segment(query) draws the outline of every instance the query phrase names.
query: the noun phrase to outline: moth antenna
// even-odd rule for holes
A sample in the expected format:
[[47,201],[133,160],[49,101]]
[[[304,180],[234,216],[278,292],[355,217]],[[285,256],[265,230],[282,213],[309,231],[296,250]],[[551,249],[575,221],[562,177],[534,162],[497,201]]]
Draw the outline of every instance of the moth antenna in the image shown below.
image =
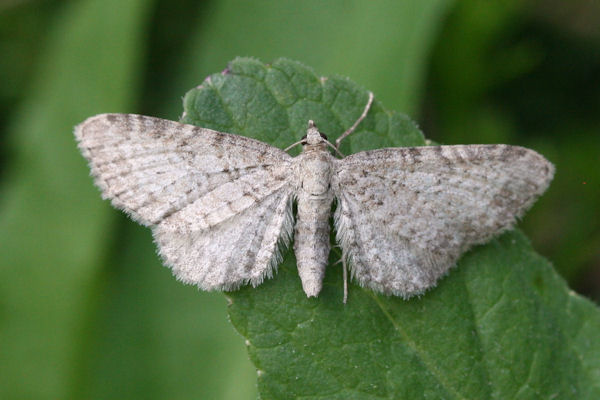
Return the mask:
[[339,151],[338,147],[333,145],[333,144],[328,141],[326,141],[327,145],[331,147],[342,159],[343,157],[344,159],[345,155]]
[[301,140],[292,144],[284,149],[283,151],[286,152],[298,145],[302,144],[302,142],[304,139]]
[[338,149],[340,145],[341,141],[351,134],[367,115],[372,105],[374,97],[373,93],[369,91],[369,98],[367,103],[361,115],[351,127],[347,130],[339,137],[336,140],[335,144],[335,148]]

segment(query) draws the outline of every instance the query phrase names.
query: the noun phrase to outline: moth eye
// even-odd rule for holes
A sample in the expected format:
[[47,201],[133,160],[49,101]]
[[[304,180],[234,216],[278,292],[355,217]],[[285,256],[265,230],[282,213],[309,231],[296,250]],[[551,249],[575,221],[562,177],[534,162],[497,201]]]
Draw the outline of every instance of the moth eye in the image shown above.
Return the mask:
[[307,135],[305,134],[301,139],[300,143],[303,145],[306,145],[307,143]]
[[328,138],[326,134],[319,132],[320,135],[322,139],[325,139],[323,140],[328,141]]

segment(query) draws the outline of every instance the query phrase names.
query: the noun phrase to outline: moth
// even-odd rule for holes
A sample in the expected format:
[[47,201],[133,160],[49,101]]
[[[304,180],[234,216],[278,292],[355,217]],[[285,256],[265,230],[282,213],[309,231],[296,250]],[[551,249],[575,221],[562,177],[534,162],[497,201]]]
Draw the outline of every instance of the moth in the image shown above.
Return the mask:
[[409,298],[430,288],[454,265],[462,254],[474,245],[484,243],[512,226],[547,188],[553,176],[554,166],[534,150],[508,145],[460,145],[388,148],[361,152],[340,158],[339,145],[367,115],[374,97],[370,93],[367,105],[355,124],[332,145],[310,119],[300,154],[293,158],[286,151],[250,138],[152,117],[132,114],[102,114],[89,118],[75,128],[75,136],[102,196],[141,224],[151,228],[161,257],[178,279],[206,290],[234,290],[245,284],[258,285],[273,274],[282,259],[282,252],[292,240],[302,287],[308,297],[317,296],[321,290],[330,251],[330,211],[335,201],[334,225],[344,264],[344,284],[347,263],[353,279],[360,285],[381,293]]

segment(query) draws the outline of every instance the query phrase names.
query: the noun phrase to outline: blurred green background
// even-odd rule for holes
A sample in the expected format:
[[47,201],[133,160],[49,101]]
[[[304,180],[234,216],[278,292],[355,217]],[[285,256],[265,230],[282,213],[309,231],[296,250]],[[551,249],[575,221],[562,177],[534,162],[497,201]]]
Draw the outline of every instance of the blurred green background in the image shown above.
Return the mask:
[[134,112],[177,120],[181,112],[181,96],[211,73],[222,70],[235,56],[253,56],[267,62],[282,56],[304,62],[322,75],[340,74],[373,91],[386,108],[405,112],[420,123],[427,137],[443,144],[472,143],[510,143],[535,148],[558,166],[554,184],[520,224],[540,253],[552,261],[574,290],[598,301],[600,293],[600,3],[588,0],[492,1],[409,0],[395,1],[316,1],[261,0],[253,1],[132,0],[2,1],[0,7],[0,399],[167,398],[255,399],[255,371],[247,358],[243,341],[227,321],[225,296],[179,284],[157,259],[150,231],[135,224],[101,200],[72,136],[72,127],[90,115],[106,112]]

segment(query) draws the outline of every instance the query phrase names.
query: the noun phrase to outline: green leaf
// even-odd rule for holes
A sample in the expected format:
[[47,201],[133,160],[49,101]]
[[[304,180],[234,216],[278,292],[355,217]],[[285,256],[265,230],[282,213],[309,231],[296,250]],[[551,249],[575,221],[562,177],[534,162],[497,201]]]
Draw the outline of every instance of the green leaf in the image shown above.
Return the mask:
[[[548,263],[534,252],[526,238],[517,230],[469,252],[439,285],[422,296],[405,301],[400,298],[381,296],[350,283],[348,304],[342,304],[342,272],[336,262],[340,251],[333,251],[321,294],[315,299],[306,297],[301,288],[293,254],[289,250],[275,277],[256,288],[246,287],[228,294],[230,300],[229,315],[234,326],[247,340],[249,354],[258,371],[259,392],[262,398],[448,398],[452,399],[517,398],[594,399],[600,397],[600,348],[597,338],[600,327],[600,314],[594,305],[570,291]],[[224,73],[211,75],[203,84],[186,94],[184,122],[250,136],[283,148],[304,136],[307,119],[312,119],[332,140],[353,123],[365,105],[368,92],[348,80],[337,77],[321,79],[308,68],[298,63],[281,59],[268,66],[252,59],[235,59]],[[377,100],[365,120],[342,148],[344,153],[388,146],[423,145],[425,140],[416,126],[406,116],[385,110]]]
[[[207,4],[199,22],[192,26],[188,34],[192,45],[183,49],[183,61],[180,68],[162,78],[171,82],[168,86],[170,95],[164,95],[165,107],[179,106],[171,100],[179,96],[183,90],[196,85],[199,76],[221,70],[224,63],[238,55],[252,55],[263,60],[272,60],[283,55],[307,63],[326,75],[339,74],[354,78],[377,93],[379,99],[402,110],[416,112],[422,100],[432,45],[436,41],[447,10],[451,8],[454,0],[386,0],[375,3],[362,0],[304,0],[301,5],[291,0],[255,0],[251,2],[241,2],[237,0],[221,0]],[[175,108],[170,115],[181,112]]]

